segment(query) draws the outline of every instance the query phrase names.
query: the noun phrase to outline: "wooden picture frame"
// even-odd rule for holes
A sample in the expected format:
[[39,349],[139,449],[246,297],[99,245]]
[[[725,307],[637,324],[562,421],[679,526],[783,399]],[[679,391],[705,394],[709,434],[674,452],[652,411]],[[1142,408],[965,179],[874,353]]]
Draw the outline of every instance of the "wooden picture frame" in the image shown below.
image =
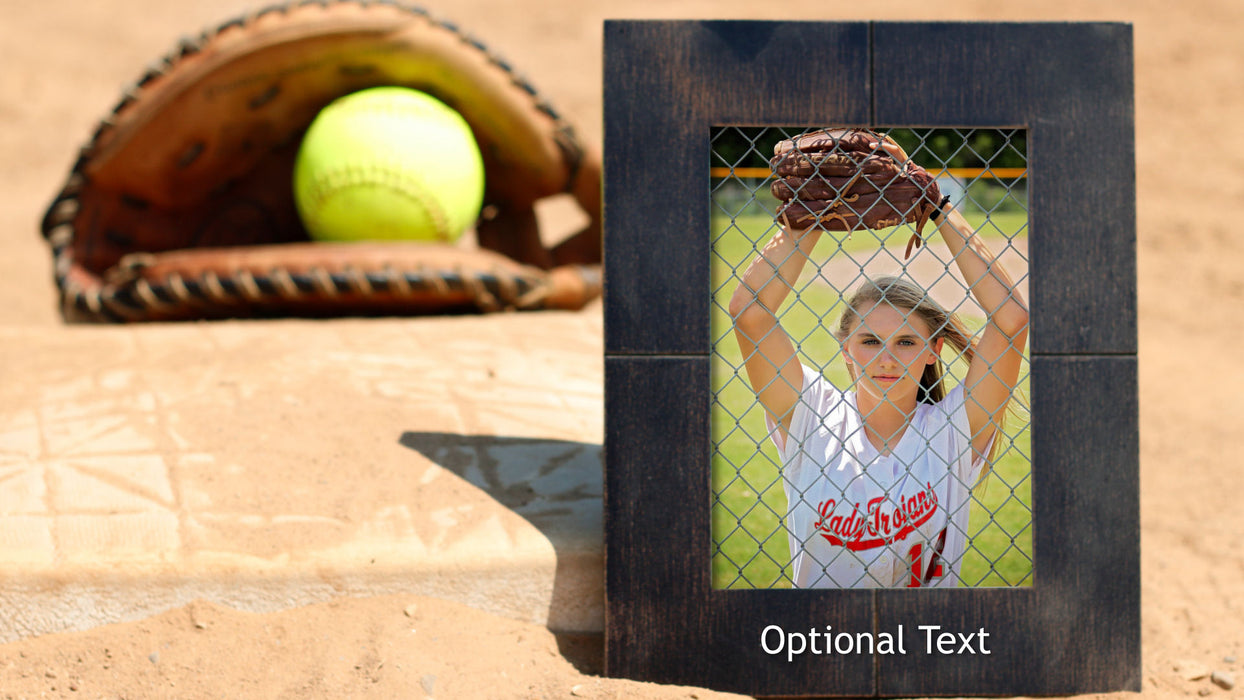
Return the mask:
[[[1141,689],[1135,169],[1131,25],[1116,23],[650,21],[606,21],[604,51],[606,672],[616,676],[767,696],[1052,695]],[[713,590],[710,579],[709,134],[714,125],[844,125],[919,127],[1023,127],[1029,135],[1030,340],[1035,582],[1029,588],[905,590]],[[836,631],[879,634],[905,627],[907,653],[770,653],[761,647],[761,633],[771,626],[802,634],[829,625]],[[950,633],[961,639],[983,631],[990,636],[974,653],[927,651],[926,636]]]

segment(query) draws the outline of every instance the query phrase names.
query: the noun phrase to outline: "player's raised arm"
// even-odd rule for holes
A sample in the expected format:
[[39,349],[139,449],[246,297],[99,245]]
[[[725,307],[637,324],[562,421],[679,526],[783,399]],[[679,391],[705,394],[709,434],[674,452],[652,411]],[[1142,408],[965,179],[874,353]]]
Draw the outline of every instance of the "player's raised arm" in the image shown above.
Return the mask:
[[959,211],[950,209],[940,220],[938,228],[972,295],[986,313],[988,321],[979,340],[964,383],[967,393],[966,407],[973,438],[973,445],[978,454],[983,454],[1001,419],[1017,381],[1029,328],[1029,317],[1026,302],[1018,288],[985,243]]
[[792,342],[779,323],[777,311],[795,285],[821,233],[820,229],[801,231],[781,227],[748,266],[729,303],[729,312],[733,320],[735,335],[740,347],[749,383],[763,408],[777,423],[784,439],[789,430],[792,416],[803,382],[801,366]]

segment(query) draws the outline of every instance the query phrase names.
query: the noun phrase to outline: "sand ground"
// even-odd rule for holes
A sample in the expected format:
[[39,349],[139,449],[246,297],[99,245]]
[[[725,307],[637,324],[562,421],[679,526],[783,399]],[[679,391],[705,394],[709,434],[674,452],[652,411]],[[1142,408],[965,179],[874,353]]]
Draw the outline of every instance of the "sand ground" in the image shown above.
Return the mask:
[[[1237,128],[1244,102],[1244,4],[1231,0],[1033,1],[946,0],[933,4],[901,0],[853,5],[795,0],[774,5],[733,0],[695,1],[446,0],[426,4],[432,11],[467,28],[517,65],[595,140],[601,137],[601,23],[604,18],[723,18],[1114,20],[1134,22],[1139,221],[1143,682],[1144,697],[1184,696],[1243,697],[1179,669],[1195,664],[1232,673],[1244,684],[1244,533],[1242,435],[1233,402],[1244,388],[1242,239],[1232,222],[1244,203],[1244,130]],[[18,641],[0,646],[1,697],[716,697],[712,692],[600,679],[600,648],[590,639],[555,636],[543,628],[428,598],[394,597],[337,600],[268,614],[242,613],[206,603],[180,608],[150,619]],[[57,190],[79,146],[128,82],[178,38],[252,6],[238,0],[43,2],[0,1],[0,246],[0,326],[21,331],[5,337],[67,333],[54,310],[49,255],[36,230],[43,208]]]

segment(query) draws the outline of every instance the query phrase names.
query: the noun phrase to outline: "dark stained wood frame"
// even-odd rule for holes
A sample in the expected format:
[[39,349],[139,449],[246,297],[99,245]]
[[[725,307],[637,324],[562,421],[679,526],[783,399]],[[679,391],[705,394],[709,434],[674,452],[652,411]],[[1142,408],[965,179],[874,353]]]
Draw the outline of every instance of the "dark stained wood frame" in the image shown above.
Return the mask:
[[[684,21],[606,21],[604,31],[605,199],[605,395],[606,671],[611,675],[769,696],[1046,695],[1140,689],[1139,466],[1132,28],[1120,23],[983,23]],[[712,590],[710,525],[709,138],[713,126],[821,126],[838,124],[907,127],[1023,127],[1028,135],[1034,538],[1034,585],[1019,589],[755,591]],[[760,633],[769,624],[804,633],[810,628],[879,633],[905,626],[906,655],[770,655],[761,650]],[[926,654],[920,624],[960,633],[989,631],[988,654]]]

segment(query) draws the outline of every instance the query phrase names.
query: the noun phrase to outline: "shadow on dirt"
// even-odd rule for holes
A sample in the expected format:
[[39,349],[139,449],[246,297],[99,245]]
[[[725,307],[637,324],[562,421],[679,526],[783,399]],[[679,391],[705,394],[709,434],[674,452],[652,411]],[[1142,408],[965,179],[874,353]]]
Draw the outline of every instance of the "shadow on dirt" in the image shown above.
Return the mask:
[[599,675],[603,669],[603,641],[600,632],[582,630],[585,611],[603,621],[603,482],[601,445],[563,440],[465,435],[452,433],[407,431],[400,436],[400,444],[415,451],[477,487],[539,529],[553,545],[558,557],[547,626],[555,635],[562,655],[584,674]]

